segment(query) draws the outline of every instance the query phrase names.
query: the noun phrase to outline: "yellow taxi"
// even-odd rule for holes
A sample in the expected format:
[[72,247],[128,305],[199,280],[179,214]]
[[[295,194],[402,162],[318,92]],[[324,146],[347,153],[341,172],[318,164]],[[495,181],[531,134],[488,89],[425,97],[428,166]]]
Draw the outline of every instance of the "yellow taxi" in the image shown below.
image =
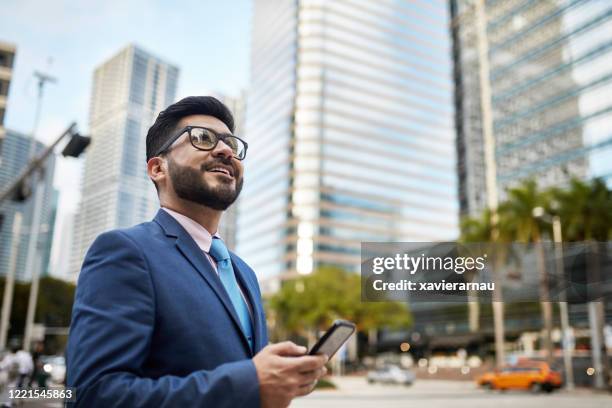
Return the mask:
[[534,392],[544,391],[549,392],[561,387],[562,383],[561,374],[554,370],[545,362],[533,361],[523,361],[518,364],[506,366],[498,370],[492,372],[488,372],[477,378],[477,384],[483,388],[501,390],[519,389],[520,390],[530,390]]

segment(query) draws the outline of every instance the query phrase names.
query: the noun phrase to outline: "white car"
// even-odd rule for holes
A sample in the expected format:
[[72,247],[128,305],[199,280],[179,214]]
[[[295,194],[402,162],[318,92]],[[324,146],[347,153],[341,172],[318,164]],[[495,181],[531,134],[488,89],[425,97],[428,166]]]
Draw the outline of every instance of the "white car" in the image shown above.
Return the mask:
[[368,372],[367,377],[368,383],[379,383],[392,384],[411,385],[415,379],[415,375],[412,371],[404,369],[394,365],[387,365],[379,369]]

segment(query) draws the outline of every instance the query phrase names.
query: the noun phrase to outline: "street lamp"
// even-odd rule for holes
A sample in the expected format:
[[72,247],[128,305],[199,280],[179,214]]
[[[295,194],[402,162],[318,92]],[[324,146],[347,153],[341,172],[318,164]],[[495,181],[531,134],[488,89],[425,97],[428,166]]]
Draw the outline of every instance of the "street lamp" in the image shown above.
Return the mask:
[[[563,335],[563,354],[565,373],[565,382],[566,388],[570,390],[574,388],[572,353],[570,349],[570,332],[569,317],[565,291],[561,291],[561,295],[562,299],[558,302],[560,311],[560,317]],[[562,242],[562,235],[561,220],[558,215],[550,216],[543,207],[535,207],[532,211],[533,217],[552,224],[553,232],[553,239],[555,243],[555,249],[557,272],[558,279],[562,279],[564,275],[564,266]]]
[[[11,199],[18,202],[25,202],[34,193],[34,207],[32,221],[31,241],[36,243],[38,232],[38,222],[42,208],[42,192],[36,192],[37,186],[35,179],[38,173],[44,171],[46,159],[53,153],[55,148],[67,135],[71,138],[61,153],[67,157],[78,157],[89,144],[91,139],[76,132],[76,123],[72,123],[55,141],[36,157],[31,160],[15,180],[5,189],[0,194],[0,205],[4,200]],[[16,264],[15,258],[18,248],[19,237],[14,237],[10,257],[11,261],[6,280],[4,292],[5,296],[2,306],[2,311],[0,315],[0,346],[5,346],[12,305],[12,297]],[[32,278],[26,320],[24,340],[23,345],[25,350],[29,350],[33,327],[35,310],[38,296],[40,260],[37,256],[34,245],[33,257]],[[21,219],[21,213],[15,219],[13,235],[20,235]],[[29,186],[34,185],[34,190]]]
[[76,123],[72,123],[55,141],[36,157],[30,161],[15,180],[5,189],[0,194],[0,204],[7,199],[11,198],[15,201],[22,202],[28,199],[31,194],[33,189],[31,187],[32,183],[31,178],[34,177],[36,172],[43,170],[47,158],[53,153],[55,148],[66,136],[70,136],[70,140],[64,148],[61,154],[67,157],[77,157],[83,152],[90,142],[90,138],[79,134],[76,130]]

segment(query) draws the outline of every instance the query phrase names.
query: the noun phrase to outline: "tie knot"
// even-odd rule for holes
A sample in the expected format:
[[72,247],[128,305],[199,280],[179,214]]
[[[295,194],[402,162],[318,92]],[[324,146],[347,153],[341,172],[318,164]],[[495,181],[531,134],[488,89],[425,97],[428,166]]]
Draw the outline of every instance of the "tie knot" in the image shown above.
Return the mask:
[[217,262],[221,262],[225,260],[230,258],[229,253],[225,245],[222,240],[214,236],[210,248],[210,254]]

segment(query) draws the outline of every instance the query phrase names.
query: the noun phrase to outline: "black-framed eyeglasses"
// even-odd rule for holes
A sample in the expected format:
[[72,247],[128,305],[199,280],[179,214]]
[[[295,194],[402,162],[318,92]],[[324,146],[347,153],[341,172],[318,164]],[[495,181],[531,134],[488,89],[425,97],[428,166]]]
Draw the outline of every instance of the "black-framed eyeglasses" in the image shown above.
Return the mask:
[[209,128],[198,126],[186,126],[179,131],[166,142],[153,156],[158,156],[163,153],[181,136],[188,131],[190,142],[194,148],[204,151],[209,151],[214,149],[220,140],[230,147],[236,159],[241,160],[245,158],[248,145],[245,141],[231,134],[219,133]]

